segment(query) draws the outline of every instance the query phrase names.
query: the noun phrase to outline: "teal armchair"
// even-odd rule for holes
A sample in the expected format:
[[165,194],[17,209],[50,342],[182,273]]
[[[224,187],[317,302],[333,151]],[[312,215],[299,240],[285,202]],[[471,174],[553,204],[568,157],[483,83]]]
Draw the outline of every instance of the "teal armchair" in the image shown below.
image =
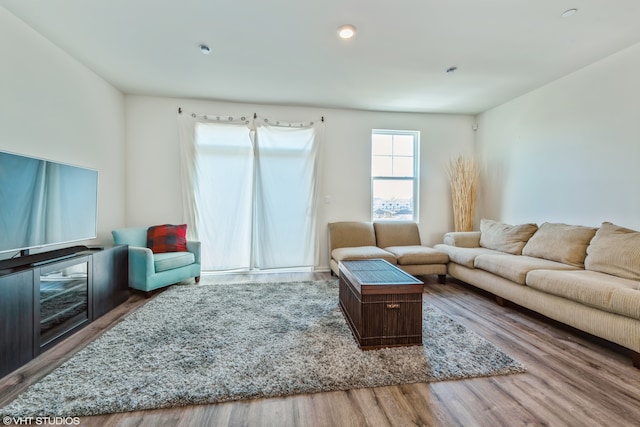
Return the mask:
[[201,245],[199,241],[187,241],[187,252],[171,252],[154,254],[147,246],[147,227],[132,227],[112,230],[113,238],[116,244],[129,244],[129,270],[128,274],[130,287],[145,292],[149,292],[194,277],[197,284],[200,280],[201,268]]

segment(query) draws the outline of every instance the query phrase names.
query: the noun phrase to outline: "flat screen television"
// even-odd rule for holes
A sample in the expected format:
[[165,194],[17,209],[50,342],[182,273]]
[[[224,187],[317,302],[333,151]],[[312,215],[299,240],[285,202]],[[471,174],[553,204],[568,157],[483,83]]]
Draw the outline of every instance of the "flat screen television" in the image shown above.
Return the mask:
[[98,172],[91,169],[0,151],[0,254],[13,251],[27,256],[30,249],[81,241],[95,238],[97,234],[97,204]]

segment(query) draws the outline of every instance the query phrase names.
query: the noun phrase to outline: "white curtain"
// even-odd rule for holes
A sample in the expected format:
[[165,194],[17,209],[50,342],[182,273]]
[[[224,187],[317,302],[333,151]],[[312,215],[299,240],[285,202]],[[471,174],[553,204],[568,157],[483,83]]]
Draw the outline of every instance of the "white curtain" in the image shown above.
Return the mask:
[[184,211],[190,231],[189,237],[202,241],[202,267],[206,271],[266,269],[315,266],[318,261],[315,212],[317,195],[318,145],[321,123],[292,123],[274,122],[263,118],[250,119],[181,113],[179,117],[183,179]]
[[268,121],[256,120],[257,166],[256,222],[255,267],[261,269],[312,266],[316,263],[316,218],[318,143],[319,124],[298,124],[298,127],[289,127],[289,124],[271,125]]
[[254,167],[253,147],[248,128],[244,125],[205,123],[198,123],[196,127],[196,196],[199,206],[197,221],[202,243],[203,267],[213,270],[246,269],[250,267],[252,232],[252,206]]
[[181,125],[181,144],[183,179],[183,200],[185,216],[188,222],[189,238],[201,241],[202,270],[226,270],[249,269],[251,265],[254,177],[254,150],[248,125],[249,121],[244,118],[227,118],[223,121],[217,118],[193,114],[180,114],[179,118]]

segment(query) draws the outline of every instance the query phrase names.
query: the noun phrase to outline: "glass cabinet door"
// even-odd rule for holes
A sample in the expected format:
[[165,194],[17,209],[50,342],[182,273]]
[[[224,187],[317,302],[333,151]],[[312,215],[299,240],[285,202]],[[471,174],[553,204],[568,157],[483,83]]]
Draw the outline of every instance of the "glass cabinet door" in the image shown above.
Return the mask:
[[44,346],[65,332],[89,319],[88,306],[89,287],[88,278],[89,265],[85,257],[74,262],[68,261],[51,266],[41,268],[39,280],[40,347]]

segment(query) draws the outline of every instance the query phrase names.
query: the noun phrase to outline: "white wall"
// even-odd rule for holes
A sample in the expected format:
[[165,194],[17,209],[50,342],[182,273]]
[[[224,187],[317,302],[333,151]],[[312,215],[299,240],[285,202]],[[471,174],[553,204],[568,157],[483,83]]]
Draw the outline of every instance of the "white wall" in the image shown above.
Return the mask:
[[34,156],[99,170],[98,231],[98,240],[89,243],[112,242],[110,230],[124,225],[125,216],[124,113],[124,95],[4,9],[0,8],[0,150]]
[[482,189],[479,198],[480,215],[514,224],[525,222],[561,222],[597,226],[603,221],[610,221],[626,227],[640,229],[640,130],[638,126],[640,114],[640,43],[532,92],[484,113],[478,117],[477,148],[483,167]]
[[421,180],[419,225],[423,243],[430,245],[441,242],[443,234],[453,228],[449,185],[445,169],[450,157],[460,154],[472,155],[474,135],[471,127],[474,119],[470,116],[369,112],[346,110],[245,104],[138,96],[126,96],[127,182],[126,216],[128,225],[145,225],[159,223],[174,223],[183,221],[182,208],[177,121],[178,106],[184,110],[214,115],[251,116],[255,113],[266,117],[288,121],[309,121],[325,116],[325,128],[322,155],[321,202],[318,214],[322,233],[320,268],[328,267],[326,225],[329,221],[356,220],[370,221],[370,141],[372,128],[421,131]]

